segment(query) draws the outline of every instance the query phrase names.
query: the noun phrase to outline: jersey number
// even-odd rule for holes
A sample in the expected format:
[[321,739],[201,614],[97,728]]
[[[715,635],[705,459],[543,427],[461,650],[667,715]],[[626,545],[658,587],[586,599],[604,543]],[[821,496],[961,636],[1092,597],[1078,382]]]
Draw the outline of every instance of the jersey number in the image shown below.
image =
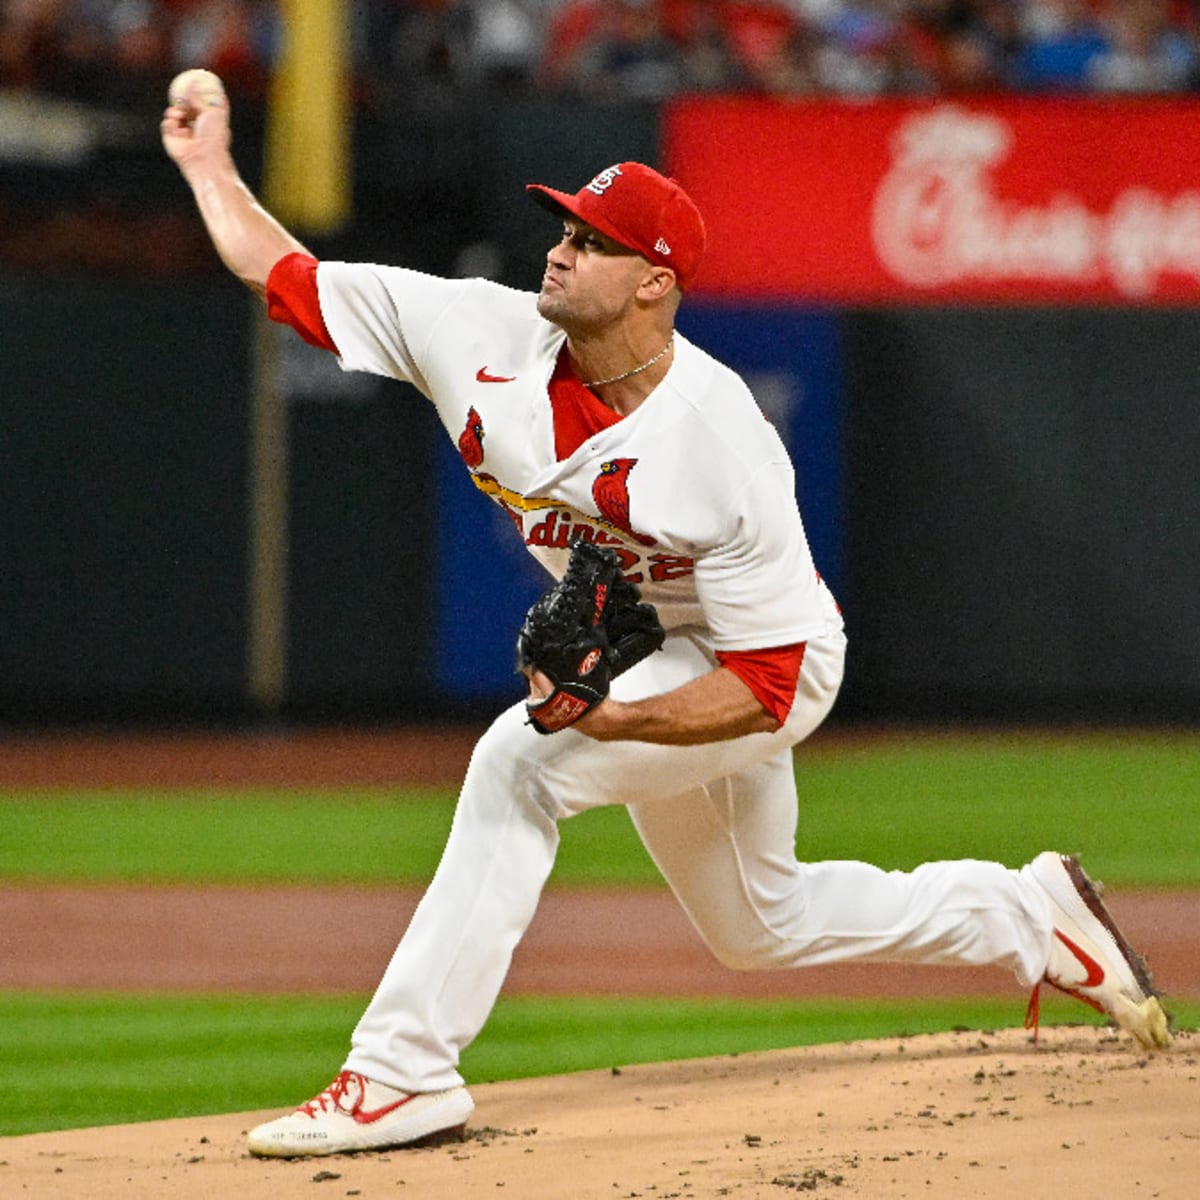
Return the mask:
[[[653,582],[662,583],[691,575],[694,571],[694,558],[657,553],[647,556],[648,572],[650,578]],[[640,571],[630,573],[631,569],[639,563],[640,556],[626,547],[612,546],[620,560],[622,573],[629,582],[637,584],[645,582],[645,575]]]

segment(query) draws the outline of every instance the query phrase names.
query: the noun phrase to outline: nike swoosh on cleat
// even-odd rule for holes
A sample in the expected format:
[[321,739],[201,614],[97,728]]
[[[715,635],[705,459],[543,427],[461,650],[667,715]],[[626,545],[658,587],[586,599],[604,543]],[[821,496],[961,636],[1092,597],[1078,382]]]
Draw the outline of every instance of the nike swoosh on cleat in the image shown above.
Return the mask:
[[357,1106],[350,1114],[355,1122],[361,1125],[372,1124],[404,1105],[414,1098],[411,1094],[402,1097],[397,1101],[372,1111],[368,1112]]
[[483,383],[505,383],[514,381],[516,377],[503,377],[495,375],[489,373],[486,366],[479,368],[476,374],[476,381]]
[[1080,983],[1072,986],[1079,988],[1094,988],[1103,983],[1105,976],[1102,966],[1070,939],[1056,928],[1055,935],[1075,956],[1087,973],[1086,978]]

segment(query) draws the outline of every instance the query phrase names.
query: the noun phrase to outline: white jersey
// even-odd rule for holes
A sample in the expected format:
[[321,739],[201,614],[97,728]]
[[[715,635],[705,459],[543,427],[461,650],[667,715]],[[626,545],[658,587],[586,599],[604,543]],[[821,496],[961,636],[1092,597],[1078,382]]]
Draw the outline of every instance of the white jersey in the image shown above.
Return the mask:
[[585,536],[616,549],[626,578],[637,583],[668,631],[690,627],[716,651],[755,650],[807,641],[842,628],[838,608],[814,567],[795,500],[793,470],[784,445],[738,375],[677,334],[673,362],[663,381],[632,414],[588,438],[563,461],[557,460],[548,385],[566,335],[537,312],[535,295],[480,280],[448,280],[396,267],[322,262],[316,275],[321,313],[344,367],[408,381],[430,399],[472,473],[476,486],[507,510],[530,552],[558,579],[564,573],[572,538]]

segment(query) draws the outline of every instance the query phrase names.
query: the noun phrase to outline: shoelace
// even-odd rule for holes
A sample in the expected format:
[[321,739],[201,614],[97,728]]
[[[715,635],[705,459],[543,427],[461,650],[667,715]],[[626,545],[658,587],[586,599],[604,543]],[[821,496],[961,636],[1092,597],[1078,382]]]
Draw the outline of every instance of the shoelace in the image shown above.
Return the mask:
[[340,1103],[350,1090],[352,1085],[356,1082],[361,1096],[365,1086],[365,1080],[351,1071],[343,1070],[327,1088],[304,1104],[298,1107],[297,1112],[302,1112],[311,1117],[315,1117],[319,1111],[324,1112],[329,1108],[349,1110]]
[[1024,1020],[1024,1028],[1028,1030],[1032,1029],[1032,1040],[1035,1045],[1038,1043],[1040,1014],[1040,1004],[1041,980],[1033,988],[1027,1007]]
[[1040,996],[1042,984],[1047,983],[1062,993],[1086,1004],[1101,1014],[1106,1014],[1106,1010],[1097,1000],[1069,987],[1056,983],[1047,977],[1034,984],[1024,1019],[1024,1028],[1032,1031],[1032,1040],[1034,1044],[1038,1043],[1040,1015]]

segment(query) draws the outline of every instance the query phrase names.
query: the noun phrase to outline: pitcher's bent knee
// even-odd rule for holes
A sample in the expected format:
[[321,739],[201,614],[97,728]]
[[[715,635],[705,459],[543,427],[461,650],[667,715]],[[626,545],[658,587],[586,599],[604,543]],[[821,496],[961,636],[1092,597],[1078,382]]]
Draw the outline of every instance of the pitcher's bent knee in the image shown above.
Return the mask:
[[717,961],[724,967],[733,971],[746,972],[780,969],[788,965],[789,947],[783,938],[777,936],[767,929],[763,929],[755,937],[739,937],[715,935],[710,932],[702,932],[706,945]]

